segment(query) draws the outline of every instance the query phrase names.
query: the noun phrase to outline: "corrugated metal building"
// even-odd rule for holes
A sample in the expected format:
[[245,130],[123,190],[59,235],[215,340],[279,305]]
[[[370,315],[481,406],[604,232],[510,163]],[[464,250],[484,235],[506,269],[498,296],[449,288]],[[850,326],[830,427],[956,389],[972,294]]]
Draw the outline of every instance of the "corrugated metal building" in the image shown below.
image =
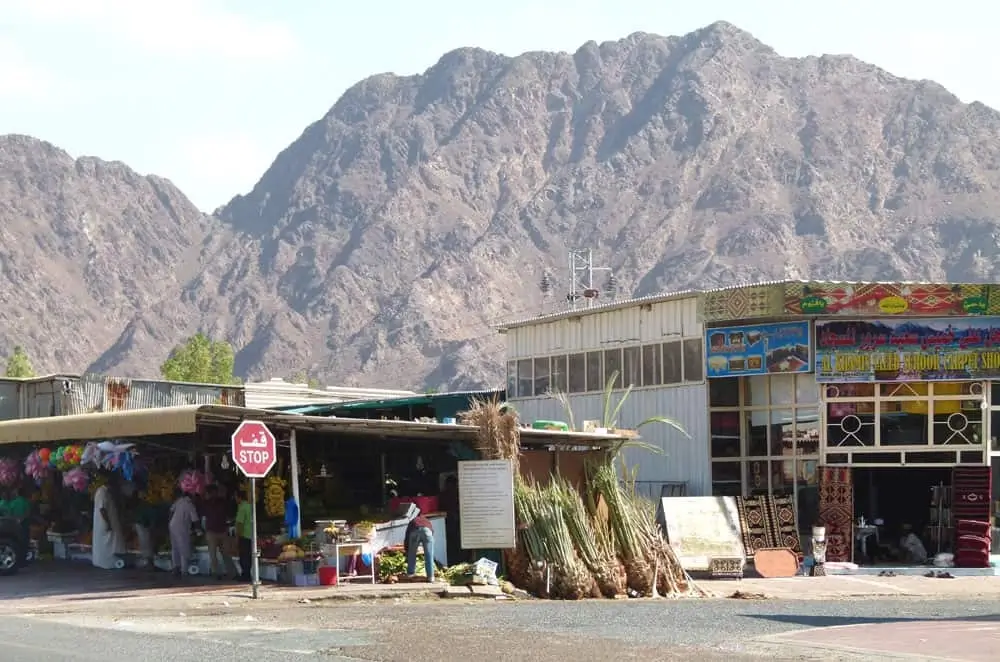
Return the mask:
[[307,384],[290,383],[280,378],[274,378],[267,381],[247,383],[243,386],[247,408],[266,409],[315,404],[327,404],[363,400],[376,400],[406,397],[417,395],[412,391],[329,386],[322,388],[312,388]]
[[0,420],[6,420],[190,405],[214,404],[263,409],[275,407],[316,403],[332,404],[349,401],[411,396],[416,394],[410,391],[329,387],[325,389],[311,389],[305,384],[291,384],[279,379],[243,385],[213,385],[153,380],[130,379],[99,375],[49,375],[30,379],[0,379]]
[[576,426],[581,429],[585,420],[600,421],[604,415],[604,393],[606,381],[616,372],[620,375],[611,399],[617,403],[628,385],[634,386],[618,417],[617,427],[630,428],[655,415],[676,419],[690,435],[690,439],[666,425],[652,424],[641,428],[642,441],[661,448],[660,454],[640,449],[626,450],[626,463],[637,468],[636,480],[640,489],[649,496],[672,494],[704,495],[711,494],[711,476],[708,449],[707,389],[705,385],[704,328],[699,318],[699,293],[691,291],[652,297],[646,297],[527,319],[504,325],[501,329],[507,339],[507,393],[524,420],[568,420],[562,404],[547,394],[551,391],[567,392]]

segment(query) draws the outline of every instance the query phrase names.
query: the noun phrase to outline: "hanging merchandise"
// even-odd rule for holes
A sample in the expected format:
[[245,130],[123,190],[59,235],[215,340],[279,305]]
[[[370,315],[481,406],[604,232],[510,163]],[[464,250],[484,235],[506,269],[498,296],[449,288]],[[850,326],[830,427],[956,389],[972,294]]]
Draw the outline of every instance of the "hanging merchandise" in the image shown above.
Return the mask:
[[264,481],[264,501],[266,514],[270,517],[282,517],[285,513],[285,487],[288,483],[284,479],[278,476],[269,476]]
[[178,479],[175,475],[168,472],[154,473],[149,475],[148,482],[145,493],[145,501],[151,504],[164,504],[172,502],[175,487],[178,483]]
[[0,458],[0,486],[7,487],[15,485],[20,478],[19,463],[16,459],[4,457],[6,458]]
[[79,493],[83,493],[88,490],[89,476],[86,471],[78,467],[70,470],[63,475],[63,486],[69,488]]
[[110,441],[88,443],[81,454],[81,467],[109,471],[116,471],[122,474],[126,481],[132,482],[134,475],[134,469],[135,445],[131,443],[118,443]]
[[54,453],[50,456],[50,465],[57,470],[61,472],[66,472],[81,465],[83,451],[83,447],[78,445],[68,445],[57,448]]
[[44,448],[33,451],[26,459],[24,465],[26,475],[37,483],[41,483],[44,478],[48,476],[51,470],[49,464],[50,450]]
[[187,470],[182,473],[177,484],[184,493],[189,495],[196,496],[202,494],[207,483],[205,474],[196,470]]

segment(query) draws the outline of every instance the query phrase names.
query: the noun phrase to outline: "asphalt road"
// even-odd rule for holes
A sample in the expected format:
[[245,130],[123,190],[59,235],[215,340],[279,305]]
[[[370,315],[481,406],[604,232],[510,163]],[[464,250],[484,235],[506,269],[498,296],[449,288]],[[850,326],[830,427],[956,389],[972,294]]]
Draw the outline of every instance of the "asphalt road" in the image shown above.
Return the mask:
[[[782,640],[782,636],[808,640],[808,632],[837,632],[830,627],[870,624],[886,628],[901,624],[917,632],[925,631],[921,623],[954,620],[995,625],[1000,621],[1000,605],[995,601],[941,601],[866,599],[820,602],[711,600],[707,601],[619,601],[488,603],[431,602],[421,603],[315,603],[307,605],[222,605],[185,613],[170,610],[130,612],[127,602],[94,604],[87,612],[9,615],[0,620],[0,658],[24,662],[161,662],[253,660],[261,662],[371,661],[398,662],[485,659],[498,661],[629,660],[693,660],[705,661],[926,659],[918,656],[894,657],[883,651],[875,658],[871,653],[800,648]],[[952,660],[1000,659],[1000,654],[986,658],[949,656]],[[990,637],[990,628],[969,627]]]

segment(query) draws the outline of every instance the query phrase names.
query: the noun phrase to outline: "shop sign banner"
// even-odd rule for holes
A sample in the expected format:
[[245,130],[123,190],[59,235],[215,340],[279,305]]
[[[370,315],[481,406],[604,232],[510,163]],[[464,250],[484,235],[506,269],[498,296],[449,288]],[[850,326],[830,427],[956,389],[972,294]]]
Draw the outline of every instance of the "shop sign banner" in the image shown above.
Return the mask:
[[887,382],[994,379],[1000,378],[1000,317],[976,317],[972,318],[918,319],[877,319],[852,321],[820,320],[816,322],[816,373],[818,382],[851,382],[864,381]]
[[812,368],[811,363],[808,321],[786,323],[767,324],[707,329],[705,342],[707,369],[706,373],[709,378],[768,374],[809,372]]
[[945,285],[893,283],[795,283],[786,288],[785,313],[800,315],[901,316],[955,315],[959,316],[988,314],[991,310],[991,290],[989,286],[976,284],[949,284]]

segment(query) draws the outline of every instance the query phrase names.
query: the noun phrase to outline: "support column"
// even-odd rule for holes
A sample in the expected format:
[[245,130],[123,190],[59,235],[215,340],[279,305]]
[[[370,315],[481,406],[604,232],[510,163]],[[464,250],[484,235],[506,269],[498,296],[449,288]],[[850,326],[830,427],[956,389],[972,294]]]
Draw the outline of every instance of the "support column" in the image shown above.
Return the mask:
[[290,447],[290,471],[291,475],[290,479],[291,483],[292,496],[298,507],[298,512],[296,528],[300,536],[302,535],[301,524],[301,520],[302,504],[300,499],[299,482],[299,466],[298,459],[296,430],[293,428],[290,433],[289,441]]

